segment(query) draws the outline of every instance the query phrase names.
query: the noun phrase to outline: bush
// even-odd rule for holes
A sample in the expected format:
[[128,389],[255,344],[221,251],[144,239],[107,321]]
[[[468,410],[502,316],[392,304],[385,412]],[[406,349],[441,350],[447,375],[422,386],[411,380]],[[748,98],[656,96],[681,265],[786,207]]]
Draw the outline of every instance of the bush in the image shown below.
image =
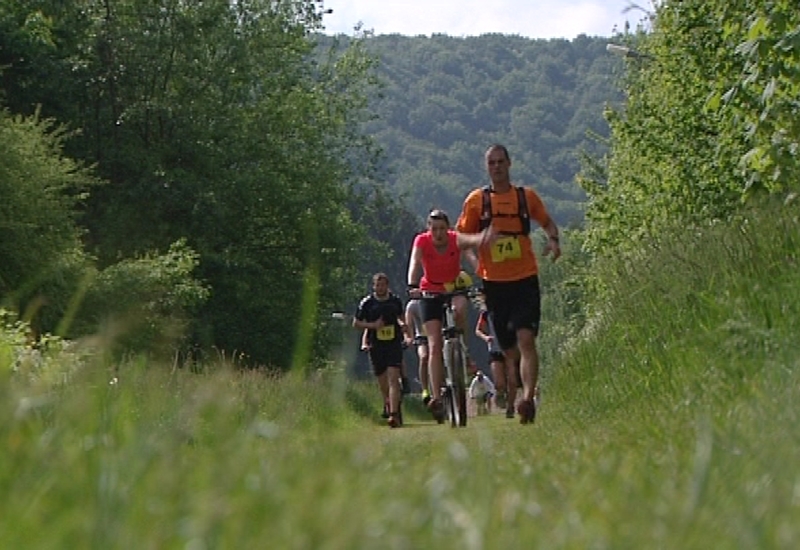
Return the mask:
[[140,258],[124,260],[95,273],[87,288],[75,321],[67,333],[72,337],[92,335],[101,340],[104,348],[116,356],[132,353],[144,353],[167,357],[183,344],[190,324],[192,310],[208,298],[209,291],[202,283],[193,278],[192,273],[198,263],[198,256],[183,240],[179,240],[164,254],[150,254]]

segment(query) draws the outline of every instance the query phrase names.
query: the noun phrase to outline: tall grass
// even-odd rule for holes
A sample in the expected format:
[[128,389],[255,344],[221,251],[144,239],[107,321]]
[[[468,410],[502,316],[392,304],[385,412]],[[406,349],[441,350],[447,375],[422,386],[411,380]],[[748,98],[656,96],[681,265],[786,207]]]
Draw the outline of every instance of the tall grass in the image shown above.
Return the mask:
[[[406,428],[389,431],[378,418],[380,404],[373,384],[349,380],[338,369],[326,369],[310,377],[238,371],[222,364],[198,374],[141,360],[115,365],[81,356],[76,367],[49,363],[46,369],[68,369],[66,378],[29,370],[25,376],[4,367],[0,384],[0,492],[0,548],[469,548],[796,548],[800,543],[800,383],[797,329],[800,310],[797,206],[762,206],[743,221],[664,237],[636,262],[606,266],[610,296],[592,330],[563,349],[559,364],[548,364],[542,408],[534,426],[522,426],[499,415],[473,419],[465,430],[435,425],[410,402]],[[0,339],[0,359],[13,358],[13,338]]]

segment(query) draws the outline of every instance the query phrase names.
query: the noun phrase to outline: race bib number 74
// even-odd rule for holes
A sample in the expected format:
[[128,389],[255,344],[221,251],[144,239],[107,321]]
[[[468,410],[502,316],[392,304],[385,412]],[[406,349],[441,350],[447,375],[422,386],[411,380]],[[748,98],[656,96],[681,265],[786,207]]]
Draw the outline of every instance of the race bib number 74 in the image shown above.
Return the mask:
[[512,259],[518,259],[522,257],[521,248],[519,240],[516,236],[508,236],[499,238],[492,246],[491,251],[491,256],[492,262],[497,263]]

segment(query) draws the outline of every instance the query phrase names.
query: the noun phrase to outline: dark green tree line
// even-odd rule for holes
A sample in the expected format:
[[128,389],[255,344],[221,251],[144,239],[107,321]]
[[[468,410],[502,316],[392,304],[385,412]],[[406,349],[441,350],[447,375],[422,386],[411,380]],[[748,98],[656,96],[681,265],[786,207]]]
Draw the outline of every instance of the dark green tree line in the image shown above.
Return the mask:
[[113,0],[62,3],[18,0],[0,7],[0,40],[6,101],[15,113],[41,106],[42,112],[79,131],[64,146],[69,154],[96,167],[96,173],[107,183],[91,192],[80,220],[87,230],[84,241],[102,268],[153,251],[164,251],[182,239],[198,254],[197,276],[209,286],[210,294],[194,322],[194,338],[204,346],[247,353],[255,362],[289,366],[300,334],[310,333],[311,355],[325,351],[326,333],[316,332],[317,312],[329,311],[358,277],[361,254],[369,241],[348,210],[357,176],[368,177],[372,158],[369,143],[356,129],[365,104],[372,61],[355,40],[346,47],[317,52],[312,37],[322,18],[319,2],[250,0],[205,2]]

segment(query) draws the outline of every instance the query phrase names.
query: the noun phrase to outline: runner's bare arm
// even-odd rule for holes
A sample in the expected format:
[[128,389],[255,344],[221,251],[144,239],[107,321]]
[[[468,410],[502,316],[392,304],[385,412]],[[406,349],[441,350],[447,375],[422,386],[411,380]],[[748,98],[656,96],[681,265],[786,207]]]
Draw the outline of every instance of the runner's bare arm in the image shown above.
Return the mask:
[[422,249],[418,247],[414,247],[412,250],[408,269],[407,282],[409,286],[418,285],[420,278],[420,274],[422,270]]
[[462,257],[467,263],[471,268],[473,272],[477,272],[478,268],[478,260],[477,256],[472,248],[462,250]]
[[379,329],[384,326],[383,319],[379,317],[376,321],[372,322],[364,321],[354,318],[353,321],[353,326],[357,329],[362,329],[375,330]]
[[412,312],[410,307],[411,303],[409,303],[405,309],[405,321],[406,325],[409,329],[409,331],[413,333],[416,329]]
[[368,330],[369,329],[364,329],[362,333],[361,342],[361,350],[365,350],[369,349]]
[[491,225],[479,233],[465,233],[457,232],[457,244],[460,249],[475,249],[492,244],[498,239],[499,235],[495,227]]
[[543,255],[551,254],[552,261],[556,260],[561,256],[561,252],[559,238],[559,230],[556,224],[551,218],[543,227],[548,236],[548,241],[543,251]]

